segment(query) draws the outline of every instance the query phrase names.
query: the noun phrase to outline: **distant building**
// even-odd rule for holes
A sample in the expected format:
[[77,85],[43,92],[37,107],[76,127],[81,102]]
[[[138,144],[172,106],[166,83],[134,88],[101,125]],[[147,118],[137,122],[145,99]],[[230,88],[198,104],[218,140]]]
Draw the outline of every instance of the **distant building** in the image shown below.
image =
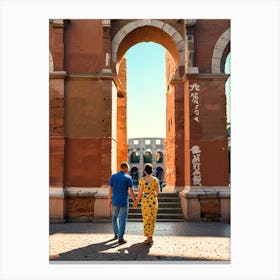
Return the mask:
[[135,188],[137,186],[140,178],[144,176],[144,167],[146,163],[151,163],[154,168],[152,175],[157,177],[159,179],[161,186],[165,181],[165,138],[128,138],[128,158],[130,166],[130,174],[132,177]]

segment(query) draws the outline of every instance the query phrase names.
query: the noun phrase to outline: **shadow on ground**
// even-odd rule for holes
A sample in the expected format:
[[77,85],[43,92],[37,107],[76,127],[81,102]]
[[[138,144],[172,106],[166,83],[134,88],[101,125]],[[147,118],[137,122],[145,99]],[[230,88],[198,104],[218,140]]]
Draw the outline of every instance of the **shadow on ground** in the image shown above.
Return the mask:
[[56,263],[60,261],[71,261],[78,262],[83,261],[102,262],[106,262],[112,264],[112,261],[122,261],[129,262],[133,261],[139,262],[178,261],[218,261],[218,260],[203,258],[193,258],[174,256],[156,255],[149,255],[150,249],[153,245],[151,245],[140,243],[136,243],[130,246],[126,247],[126,245],[119,245],[117,241],[111,239],[100,243],[92,244],[88,246],[79,248],[63,253],[56,255],[50,256],[50,263]]

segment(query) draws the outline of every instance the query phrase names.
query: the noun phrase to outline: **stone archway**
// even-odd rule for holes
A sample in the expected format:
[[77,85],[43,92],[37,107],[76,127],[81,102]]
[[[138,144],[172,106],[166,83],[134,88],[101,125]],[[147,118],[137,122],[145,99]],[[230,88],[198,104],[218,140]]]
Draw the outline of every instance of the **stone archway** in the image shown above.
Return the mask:
[[[185,65],[185,43],[181,35],[177,30],[167,23],[157,20],[150,19],[141,20],[133,21],[129,23],[122,27],[114,37],[112,41],[112,61],[113,65],[116,65],[118,71],[118,66],[119,62],[127,50],[127,49],[136,44],[140,42],[147,41],[153,41],[162,45],[172,54],[175,61],[180,65]],[[141,29],[145,28],[145,35],[142,31],[142,35],[138,33],[136,36],[132,33],[137,33],[137,29],[141,31]],[[163,37],[157,36],[158,31],[155,29],[162,31]],[[169,36],[170,39],[166,41]],[[129,42],[126,40],[129,39]]]
[[[148,20],[137,20],[129,22],[119,28],[113,37],[112,42],[112,67],[115,71],[120,81],[127,74],[120,70],[125,60],[125,54],[128,49],[141,42],[153,42],[162,45],[167,51],[166,61],[169,69],[168,79],[166,87],[166,91],[169,96],[166,101],[166,108],[173,108],[176,102],[175,109],[169,110],[166,122],[166,128],[168,125],[168,119],[172,119],[172,125],[178,133],[173,135],[169,130],[169,134],[166,138],[167,153],[169,153],[169,158],[166,162],[168,169],[167,185],[170,191],[173,191],[184,188],[185,180],[184,167],[184,154],[179,151],[184,151],[184,129],[181,125],[184,121],[184,102],[175,101],[184,97],[185,91],[183,77],[185,73],[185,63],[187,60],[185,38],[181,33],[167,22],[152,19]],[[184,21],[179,25],[184,31]],[[127,134],[124,130],[123,134]],[[122,89],[123,93],[126,90]],[[124,97],[127,97],[125,92]],[[119,154],[119,149],[116,153]],[[119,115],[117,118],[121,118]]]
[[230,41],[230,28],[228,28],[219,38],[216,43],[213,51],[212,60],[212,73],[221,73],[221,64],[223,55],[226,48]]

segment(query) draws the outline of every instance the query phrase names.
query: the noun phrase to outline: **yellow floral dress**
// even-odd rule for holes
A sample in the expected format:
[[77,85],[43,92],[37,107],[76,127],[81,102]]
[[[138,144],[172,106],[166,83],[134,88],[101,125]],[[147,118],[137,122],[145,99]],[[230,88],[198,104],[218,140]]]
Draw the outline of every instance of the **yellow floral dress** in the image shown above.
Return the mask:
[[144,228],[144,235],[147,236],[153,236],[156,220],[158,208],[158,201],[156,193],[156,188],[158,187],[159,183],[157,178],[153,176],[153,179],[151,183],[147,182],[144,177],[140,179],[139,183],[139,187],[143,190],[142,194],[141,205],[142,216]]

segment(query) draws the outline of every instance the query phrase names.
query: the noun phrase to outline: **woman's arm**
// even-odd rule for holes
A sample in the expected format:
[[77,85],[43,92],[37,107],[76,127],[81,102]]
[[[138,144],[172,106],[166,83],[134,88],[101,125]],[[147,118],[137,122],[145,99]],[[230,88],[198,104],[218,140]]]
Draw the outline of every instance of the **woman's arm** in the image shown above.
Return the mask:
[[159,192],[159,181],[160,180],[156,179],[156,183],[155,192],[157,196]]
[[140,179],[139,185],[138,187],[139,191],[138,189],[138,194],[136,199],[133,205],[135,207],[137,207],[139,202],[140,202],[142,196],[143,190],[142,180]]

